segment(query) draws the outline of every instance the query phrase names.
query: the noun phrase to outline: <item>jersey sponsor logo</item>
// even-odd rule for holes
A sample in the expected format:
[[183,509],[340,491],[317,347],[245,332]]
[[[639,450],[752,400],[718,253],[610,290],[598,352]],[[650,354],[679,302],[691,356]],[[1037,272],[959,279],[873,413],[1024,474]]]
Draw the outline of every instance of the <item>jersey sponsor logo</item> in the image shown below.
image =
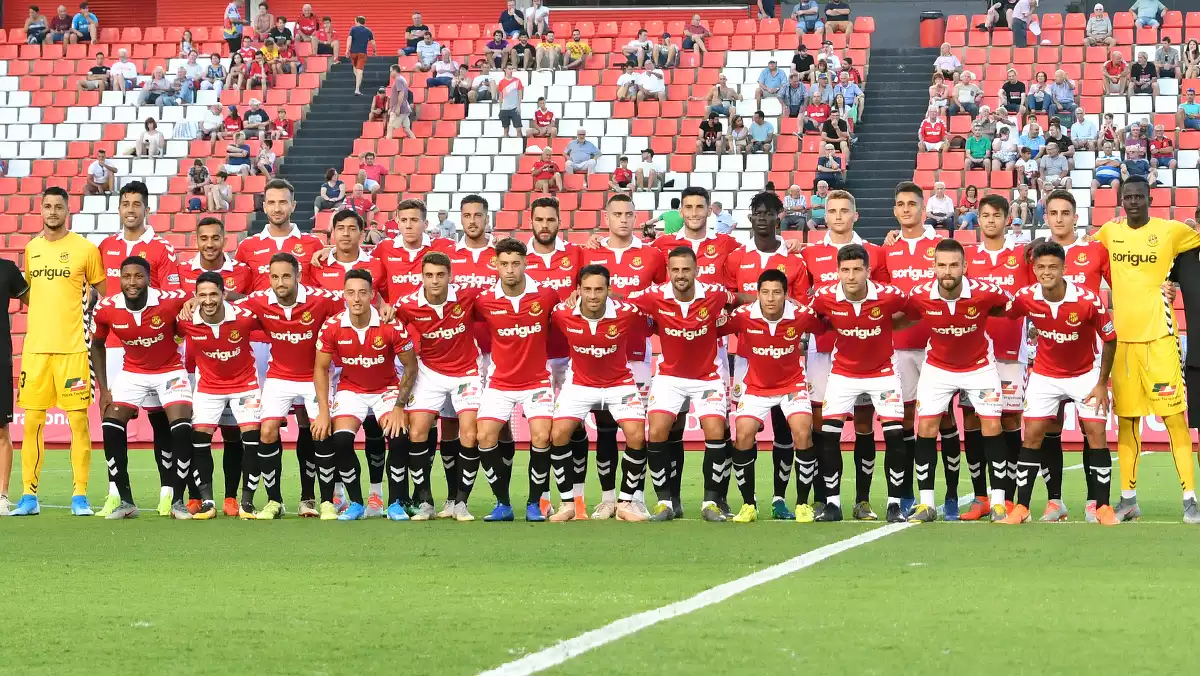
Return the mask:
[[932,279],[934,276],[934,271],[930,268],[902,268],[891,272],[891,277],[895,279],[909,279],[913,280]]
[[882,327],[877,325],[871,328],[863,328],[859,327],[851,328],[837,328],[838,334],[843,336],[861,339],[866,339],[882,335]]
[[541,285],[556,290],[566,288],[572,288],[574,285],[574,280],[570,278],[562,278],[558,279],[547,279],[540,282]]
[[514,337],[525,338],[532,335],[540,333],[543,331],[541,323],[537,323],[529,326],[520,325],[518,326],[499,328],[496,332],[499,337]]
[[579,354],[593,357],[599,359],[605,358],[618,352],[618,347],[614,345],[606,347],[594,346],[586,346],[573,345],[573,351]]
[[241,355],[241,349],[239,347],[232,350],[200,350],[207,357],[216,361],[224,362],[229,361]]
[[983,276],[977,279],[987,281],[1002,287],[1007,286],[1011,287],[1015,282],[1013,275],[1008,275],[1003,277],[997,276]]
[[837,271],[827,272],[819,274],[819,280],[822,282],[831,282],[837,280]]
[[429,340],[435,340],[440,339],[451,340],[456,336],[465,332],[466,328],[465,324],[460,324],[452,328],[443,328],[428,332],[422,333],[422,338]]
[[1064,275],[1064,278],[1069,281],[1078,285],[1082,285],[1086,283],[1087,279],[1087,275],[1084,273],[1080,273],[1072,275]]
[[399,285],[403,284],[416,285],[422,281],[421,275],[415,272],[413,273],[392,275],[389,281],[393,284]]
[[314,336],[313,332],[310,330],[303,333],[288,331],[279,332],[270,330],[269,335],[272,340],[289,343],[294,345],[307,341],[312,340]]
[[161,317],[157,315],[151,317],[149,323],[150,327],[155,329],[159,328],[163,325],[163,321]]
[[342,364],[348,366],[354,366],[368,368],[384,364],[387,360],[381,355],[373,357],[364,356],[344,357],[341,360]]
[[961,337],[967,335],[976,331],[978,325],[972,325],[967,327],[950,326],[948,327],[933,327],[932,330],[935,333],[957,337]]
[[622,276],[613,276],[610,281],[612,287],[622,289],[627,287],[638,286],[640,283],[640,279],[636,277]]
[[[120,270],[117,268],[107,268],[106,273],[107,277],[112,278],[116,278],[120,276]],[[116,255],[114,251],[112,255]]]
[[697,272],[697,276],[706,275],[711,275],[716,274],[716,263],[700,266],[699,265]]
[[488,276],[476,274],[468,275],[456,275],[453,283],[466,287],[475,288],[486,287],[495,283],[495,278]]
[[778,359],[795,352],[795,345],[789,345],[785,348],[773,347],[752,347],[752,353],[755,355],[774,358]]
[[29,270],[30,279],[35,279],[44,278],[48,280],[52,280],[56,278],[69,278],[71,275],[71,270],[67,268],[38,268]]
[[120,341],[128,347],[138,347],[149,348],[164,340],[165,334],[159,334],[152,337],[140,337]]
[[1156,253],[1145,254],[1124,252],[1113,252],[1111,255],[1111,261],[1118,263],[1127,263],[1135,267],[1143,263],[1154,264],[1158,262],[1158,257]]
[[707,325],[698,330],[679,329],[668,327],[664,327],[664,332],[669,336],[677,338],[682,338],[688,341],[694,340],[709,333]]

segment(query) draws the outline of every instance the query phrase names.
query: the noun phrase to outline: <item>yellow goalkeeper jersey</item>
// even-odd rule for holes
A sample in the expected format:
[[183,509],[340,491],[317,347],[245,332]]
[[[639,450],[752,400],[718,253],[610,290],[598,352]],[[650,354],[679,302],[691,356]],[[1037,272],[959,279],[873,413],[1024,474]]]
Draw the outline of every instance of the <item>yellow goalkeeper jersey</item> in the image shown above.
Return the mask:
[[1122,342],[1147,343],[1175,333],[1175,323],[1171,304],[1162,293],[1161,287],[1170,273],[1175,257],[1182,252],[1200,247],[1200,235],[1181,222],[1152,217],[1145,226],[1132,229],[1125,220],[1106,222],[1094,237],[1108,248],[1110,258],[1113,318],[1118,340]]

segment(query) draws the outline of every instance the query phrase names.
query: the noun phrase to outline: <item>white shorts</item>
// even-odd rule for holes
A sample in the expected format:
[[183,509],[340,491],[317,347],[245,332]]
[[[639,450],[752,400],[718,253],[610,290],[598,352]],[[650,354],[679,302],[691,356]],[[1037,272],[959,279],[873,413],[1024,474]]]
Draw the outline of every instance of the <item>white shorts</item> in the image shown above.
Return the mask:
[[943,147],[945,142],[929,142],[921,141],[923,147],[925,151],[931,152],[936,151],[940,151]]
[[[828,379],[831,372],[832,362],[832,354],[809,350],[806,357],[805,374],[808,385],[811,405],[822,406],[825,399]],[[868,395],[864,394],[859,397],[855,405],[861,407],[872,406]]]
[[1094,406],[1087,402],[1099,378],[1099,369],[1095,369],[1089,373],[1069,378],[1054,378],[1036,373],[1030,374],[1025,391],[1024,419],[1052,420],[1057,418],[1061,402],[1066,401],[1074,402],[1079,420],[1093,422],[1106,422],[1105,416],[1098,414]]
[[192,388],[187,373],[182,369],[160,374],[146,374],[117,371],[115,379],[108,381],[113,403],[134,409],[167,406],[192,403]]
[[[106,374],[110,389],[113,394],[113,400],[117,403],[127,403],[116,398],[116,384],[123,373],[125,349],[124,347],[108,347],[106,351]],[[157,396],[153,394],[145,399],[143,403],[136,405],[146,409],[153,409],[162,408]]]
[[258,382],[263,383],[266,381],[266,373],[270,362],[271,348],[270,344],[266,342],[251,342],[252,353],[255,359]]
[[335,393],[331,409],[331,418],[354,418],[361,424],[371,413],[378,420],[395,408],[399,394],[397,389],[390,388],[382,393],[361,393],[344,390]]
[[765,425],[770,416],[771,409],[775,406],[779,406],[785,417],[789,419],[795,415],[812,415],[808,388],[800,391],[785,394],[762,396],[750,394],[743,394],[736,408],[735,419],[752,418],[758,421],[761,425]]
[[555,420],[564,419],[584,420],[589,412],[595,410],[608,410],[617,423],[645,421],[645,408],[636,385],[628,385],[605,388],[600,388],[578,385],[568,382],[564,386],[556,398],[553,414]]
[[1024,403],[1027,377],[1027,365],[1019,361],[1002,360],[996,362],[996,368],[1001,380],[1001,399],[1003,413],[1022,413]]
[[715,417],[726,419],[728,412],[725,383],[720,380],[706,381],[659,375],[651,383],[648,407],[650,413],[665,413],[676,416],[687,411],[687,406],[690,401],[698,418]]
[[414,389],[406,406],[407,411],[441,415],[449,411],[451,416],[463,412],[479,410],[482,390],[480,375],[456,377],[447,376],[428,368],[424,364],[420,364]]
[[954,395],[960,391],[966,394],[965,401],[960,397],[961,405],[972,407],[980,418],[998,418],[1002,411],[1000,378],[994,362],[969,372],[952,372],[926,364],[919,379],[916,414],[918,418],[944,415]]
[[311,420],[319,414],[315,393],[315,383],[307,381],[299,382],[274,378],[266,378],[262,390],[262,420],[285,420],[290,414],[295,406],[302,406]]
[[231,394],[215,394],[196,392],[193,397],[193,426],[215,427],[222,423],[222,415],[227,405],[232,412],[235,423],[240,427],[255,427],[260,423],[262,411],[260,393],[257,389],[243,392]]
[[550,381],[556,395],[561,391],[563,387],[568,381],[568,373],[570,362],[568,357],[562,358],[547,359],[547,370],[550,375]]
[[748,360],[744,357],[740,355],[735,355],[733,369],[730,391],[730,398],[731,404],[735,409],[745,390],[744,380],[748,370]]
[[895,351],[893,361],[894,368],[900,380],[904,404],[918,400],[917,390],[918,384],[926,356],[925,349],[903,349]]
[[523,414],[527,420],[544,419],[552,419],[554,412],[555,399],[553,390],[549,385],[541,387],[517,391],[499,390],[491,388],[484,389],[478,413],[478,420],[490,420],[505,423],[509,423],[517,404],[521,405]]
[[829,374],[822,414],[824,419],[852,416],[856,405],[860,405],[860,398],[866,395],[879,418],[883,421],[902,421],[904,415],[901,382],[896,374],[867,378],[852,378],[838,374]]

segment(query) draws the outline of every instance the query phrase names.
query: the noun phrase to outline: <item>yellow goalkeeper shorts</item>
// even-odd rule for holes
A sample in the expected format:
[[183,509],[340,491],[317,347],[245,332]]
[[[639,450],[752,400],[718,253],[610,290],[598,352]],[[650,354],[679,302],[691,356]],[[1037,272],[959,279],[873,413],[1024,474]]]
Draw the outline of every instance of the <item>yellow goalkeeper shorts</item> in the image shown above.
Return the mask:
[[18,380],[18,404],[22,409],[45,410],[56,407],[64,411],[86,410],[92,402],[93,395],[88,352],[46,354],[25,352],[22,356],[21,371]]
[[1165,417],[1186,411],[1186,404],[1178,339],[1174,336],[1165,336],[1154,341],[1146,343],[1117,342],[1114,364],[1111,376],[1114,414],[1121,417],[1142,417],[1150,415]]

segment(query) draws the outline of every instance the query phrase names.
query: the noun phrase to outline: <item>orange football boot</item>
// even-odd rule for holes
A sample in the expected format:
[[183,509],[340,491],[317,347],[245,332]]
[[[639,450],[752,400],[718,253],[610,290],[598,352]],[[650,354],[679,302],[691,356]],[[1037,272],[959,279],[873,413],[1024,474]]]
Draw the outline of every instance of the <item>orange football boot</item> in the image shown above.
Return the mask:
[[960,515],[960,520],[965,521],[975,521],[983,519],[989,515],[990,511],[990,499],[986,496],[976,496],[969,505],[969,509]]
[[1006,510],[1007,514],[1004,518],[996,523],[1008,525],[1019,525],[1031,520],[1029,508],[1023,505],[1016,504]]

